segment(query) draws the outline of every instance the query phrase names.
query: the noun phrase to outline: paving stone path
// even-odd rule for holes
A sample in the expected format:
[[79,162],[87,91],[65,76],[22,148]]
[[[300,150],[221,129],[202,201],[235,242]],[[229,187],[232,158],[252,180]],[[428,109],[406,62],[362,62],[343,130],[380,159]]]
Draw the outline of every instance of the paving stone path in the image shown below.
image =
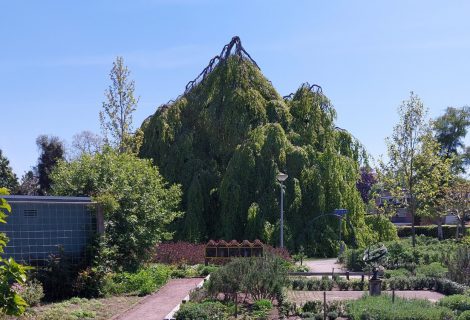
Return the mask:
[[171,279],[168,283],[155,293],[147,297],[131,309],[116,317],[112,318],[112,320],[163,320],[165,316],[173,310],[189,293],[193,289],[204,280],[201,278],[193,278],[189,279]]
[[[288,300],[296,303],[299,305],[303,304],[308,301],[315,300],[323,300],[323,291],[289,291],[287,296]],[[409,299],[426,299],[430,301],[435,302],[441,299],[444,295],[440,293],[432,291],[395,291],[396,296]],[[342,300],[353,300],[361,298],[365,292],[361,291],[326,291],[326,297],[327,301]],[[391,292],[387,291],[382,294],[391,294]]]

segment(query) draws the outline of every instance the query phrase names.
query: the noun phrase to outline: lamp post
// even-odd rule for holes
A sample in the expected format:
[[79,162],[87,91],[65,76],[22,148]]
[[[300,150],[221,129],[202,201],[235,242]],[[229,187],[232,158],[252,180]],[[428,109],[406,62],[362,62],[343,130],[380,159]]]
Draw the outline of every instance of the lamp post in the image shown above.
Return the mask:
[[277,176],[277,180],[280,182],[281,186],[281,190],[280,217],[280,247],[283,248],[284,246],[284,235],[283,230],[284,226],[283,211],[283,201],[284,187],[283,183],[288,177],[288,175],[284,173],[280,172],[279,173]]

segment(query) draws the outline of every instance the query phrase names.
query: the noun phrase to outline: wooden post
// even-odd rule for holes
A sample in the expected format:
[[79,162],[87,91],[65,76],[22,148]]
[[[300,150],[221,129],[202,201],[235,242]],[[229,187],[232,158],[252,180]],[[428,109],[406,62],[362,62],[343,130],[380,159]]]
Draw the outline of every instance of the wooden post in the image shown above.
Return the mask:
[[349,275],[349,271],[346,271],[346,279],[349,281],[350,280]]
[[395,301],[395,289],[393,289],[392,292],[392,303],[396,302]]
[[326,291],[324,291],[323,307],[324,311],[324,315],[323,319],[326,320],[327,318],[327,313],[326,298]]

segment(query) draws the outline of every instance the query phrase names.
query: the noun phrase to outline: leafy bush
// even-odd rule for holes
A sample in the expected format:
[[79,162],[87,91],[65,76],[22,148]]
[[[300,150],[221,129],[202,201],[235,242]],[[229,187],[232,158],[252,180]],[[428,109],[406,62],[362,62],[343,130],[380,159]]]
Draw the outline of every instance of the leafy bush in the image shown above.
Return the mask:
[[390,270],[385,270],[384,275],[385,278],[388,279],[398,277],[405,277],[410,276],[410,272],[407,269],[403,268],[398,268],[400,269]]
[[29,281],[23,284],[15,284],[13,288],[16,293],[23,298],[26,303],[31,307],[38,305],[44,296],[43,288],[41,283],[38,280],[34,279],[31,281]]
[[303,312],[318,313],[322,311],[322,302],[318,300],[311,300],[313,301],[308,301],[303,305],[302,310]]
[[358,300],[348,302],[347,307],[347,311],[350,319],[353,320],[373,319],[388,320],[433,320],[452,319],[453,313],[450,309],[443,307],[434,307],[431,302],[424,300],[411,300],[399,298],[395,298],[395,303],[392,303],[391,297],[386,295],[382,295],[377,297],[366,296]]
[[465,286],[457,283],[445,278],[440,278],[442,279],[436,279],[435,284],[435,290],[441,293],[447,295],[462,294],[469,288]]
[[337,283],[338,287],[341,291],[345,291],[349,290],[349,289],[351,286],[351,282],[347,280],[339,280],[335,283]]
[[226,297],[230,297],[235,300],[239,291],[247,292],[254,300],[267,299],[273,299],[279,296],[282,292],[282,288],[288,284],[287,269],[283,260],[276,256],[267,254],[263,257],[241,258],[231,260],[226,266],[221,267],[212,274],[207,287],[209,294],[215,297],[220,293],[224,293]]
[[434,262],[428,265],[422,265],[417,267],[416,270],[416,274],[426,276],[426,277],[441,278],[445,276],[448,270],[447,268],[442,266],[440,262]]
[[365,288],[365,282],[362,281],[357,279],[353,279],[352,281],[351,279],[351,286],[352,290],[359,291],[363,291]]
[[175,243],[162,243],[157,245],[154,256],[154,261],[160,263],[181,265],[179,264],[203,264],[205,259],[205,244],[196,244],[188,242],[179,241]]
[[187,320],[191,319],[204,320],[223,320],[227,318],[227,307],[223,304],[217,301],[207,301],[202,303],[198,303],[188,302],[182,305],[178,312],[175,315],[176,320]]
[[78,296],[83,297],[90,298],[95,297],[99,297],[103,295],[102,291],[106,274],[102,270],[101,268],[89,267],[79,272],[75,280],[73,285],[74,291]]
[[397,231],[397,227],[391,222],[389,218],[382,215],[365,215],[365,220],[366,224],[370,226],[372,230],[376,231],[378,237],[376,241],[380,242],[396,240],[398,239]]
[[320,290],[325,291],[331,291],[333,289],[334,285],[334,281],[330,279],[322,279],[320,283]]
[[[292,286],[293,290],[303,290],[307,283],[302,279],[294,279],[292,282]],[[312,281],[314,280],[310,280],[308,281]]]
[[452,310],[457,311],[463,312],[464,311],[470,310],[470,297],[464,295],[460,295],[458,294],[456,295],[446,296],[439,301],[439,305],[442,306],[446,307]]
[[268,311],[272,309],[273,307],[272,302],[269,300],[265,299],[261,299],[254,302],[253,307],[254,310],[261,310]]
[[71,263],[70,258],[64,252],[62,248],[59,248],[59,254],[51,254],[48,258],[46,266],[44,268],[40,269],[37,275],[38,280],[42,283],[45,295],[45,299],[50,301],[68,298],[73,296],[73,287],[77,270]]
[[153,292],[166,283],[170,276],[171,268],[165,265],[156,265],[145,268],[143,268],[136,273],[131,273],[125,272],[108,275],[105,280],[106,284],[104,286],[104,293],[108,295],[130,293],[137,293],[140,295],[145,295]]
[[457,249],[455,253],[451,258],[449,262],[449,275],[450,279],[457,282],[465,285],[470,286],[470,247],[466,245],[462,245]]
[[321,286],[321,284],[322,280],[316,279],[309,279],[308,281],[307,279],[306,286],[307,290],[311,291],[315,291],[320,290]]
[[467,311],[462,312],[457,319],[458,320],[470,320],[470,311],[467,310]]
[[205,277],[210,274],[214,272],[218,269],[218,266],[210,265],[206,266],[201,264],[202,265],[198,265],[197,269],[198,275]]

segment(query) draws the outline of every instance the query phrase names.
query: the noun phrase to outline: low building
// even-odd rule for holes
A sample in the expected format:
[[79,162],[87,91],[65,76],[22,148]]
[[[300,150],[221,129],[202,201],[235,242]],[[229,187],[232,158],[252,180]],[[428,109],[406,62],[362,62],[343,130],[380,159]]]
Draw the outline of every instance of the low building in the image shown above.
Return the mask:
[[101,214],[90,198],[86,197],[25,196],[9,195],[4,197],[10,205],[12,210],[8,216],[6,224],[0,224],[0,232],[4,232],[9,238],[3,257],[12,257],[18,262],[34,266],[39,266],[44,264],[51,254],[57,254],[62,250],[74,263],[78,263],[84,256],[85,250],[91,239],[96,233],[103,231],[103,219]]

